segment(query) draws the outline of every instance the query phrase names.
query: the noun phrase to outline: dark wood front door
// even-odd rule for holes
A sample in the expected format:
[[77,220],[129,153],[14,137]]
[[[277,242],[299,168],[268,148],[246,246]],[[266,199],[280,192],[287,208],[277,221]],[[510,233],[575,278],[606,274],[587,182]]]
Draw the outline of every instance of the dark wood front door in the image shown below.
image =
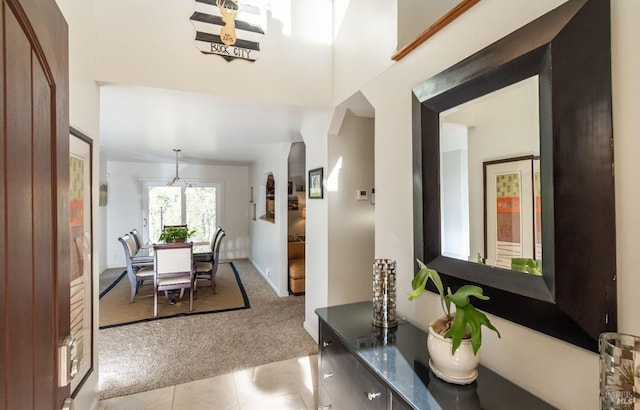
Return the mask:
[[67,25],[54,0],[2,0],[0,15],[0,35],[2,42],[0,117],[0,302],[0,410],[27,409],[60,409],[69,393],[69,386],[60,387],[58,372],[58,346],[69,332],[69,187],[68,48]]

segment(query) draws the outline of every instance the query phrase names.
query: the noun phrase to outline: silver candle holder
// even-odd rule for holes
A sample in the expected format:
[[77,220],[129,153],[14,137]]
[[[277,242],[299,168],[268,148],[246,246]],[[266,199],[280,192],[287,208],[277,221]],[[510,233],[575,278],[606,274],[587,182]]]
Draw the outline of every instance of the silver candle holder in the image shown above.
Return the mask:
[[601,334],[599,338],[600,364],[600,393],[601,409],[611,410],[616,409],[640,409],[640,337],[636,336],[611,332]]
[[373,318],[372,323],[376,326],[386,328],[396,327],[398,323],[396,316],[396,261],[389,259],[375,259],[373,265]]

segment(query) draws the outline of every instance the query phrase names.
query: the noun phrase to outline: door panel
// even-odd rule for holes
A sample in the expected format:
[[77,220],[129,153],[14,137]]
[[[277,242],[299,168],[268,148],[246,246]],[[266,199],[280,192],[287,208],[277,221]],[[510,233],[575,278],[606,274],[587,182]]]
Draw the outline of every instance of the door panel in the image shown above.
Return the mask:
[[214,233],[217,226],[216,216],[217,212],[216,205],[216,195],[217,189],[214,187],[192,187],[185,192],[186,200],[186,220],[189,230],[195,230],[193,240],[210,241]]
[[149,206],[147,214],[148,226],[148,240],[151,242],[157,242],[164,225],[179,225],[184,224],[182,217],[182,196],[180,187],[154,186],[148,188],[148,202]]
[[[55,356],[50,354],[50,348],[47,335],[55,334],[55,323],[50,320],[51,302],[50,294],[54,286],[55,271],[52,263],[44,264],[39,263],[40,260],[53,261],[53,241],[39,242],[36,238],[52,238],[54,234],[52,224],[53,216],[51,207],[38,205],[53,203],[52,189],[44,183],[50,180],[52,167],[51,154],[52,146],[50,126],[51,122],[51,89],[39,64],[33,64],[33,106],[37,119],[33,124],[34,143],[33,148],[33,180],[38,182],[34,183],[33,201],[36,205],[33,217],[33,240],[36,251],[34,283],[34,314],[39,325],[34,328],[35,354],[34,360],[37,364],[34,382],[35,386],[46,385],[48,378],[56,372]],[[51,398],[36,395],[35,408],[46,408],[51,405]]]
[[3,305],[3,312],[0,316],[0,332],[5,336],[0,339],[0,410],[19,408],[59,409],[69,393],[69,386],[58,387],[58,345],[69,332],[69,244],[68,143],[69,133],[68,110],[68,60],[66,24],[54,0],[2,0],[0,11],[0,32],[2,47],[0,84],[3,96],[0,101],[0,131],[4,138],[0,142],[0,234],[2,238],[0,248],[0,301]]
[[[7,105],[6,131],[8,136],[18,136],[6,140],[6,154],[5,161],[7,174],[6,191],[8,205],[6,209],[7,253],[7,285],[6,306],[12,308],[7,325],[11,335],[8,348],[7,368],[12,369],[8,382],[16,388],[10,389],[9,399],[18,403],[30,403],[34,392],[29,387],[33,378],[33,368],[21,365],[32,361],[34,335],[30,319],[33,315],[32,297],[33,279],[33,247],[31,237],[32,226],[31,185],[31,173],[27,165],[31,163],[29,156],[31,149],[30,115],[24,115],[31,112],[31,93],[26,93],[22,90],[30,90],[31,46],[12,12],[5,9],[5,30],[7,39],[12,38],[12,43],[5,54]],[[21,169],[25,172],[15,172]]]

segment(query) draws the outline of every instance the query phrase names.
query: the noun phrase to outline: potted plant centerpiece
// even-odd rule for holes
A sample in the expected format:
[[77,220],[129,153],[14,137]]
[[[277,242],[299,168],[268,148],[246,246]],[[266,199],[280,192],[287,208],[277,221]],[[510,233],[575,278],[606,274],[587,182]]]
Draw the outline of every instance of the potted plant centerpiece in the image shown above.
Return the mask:
[[[467,384],[473,382],[477,376],[477,367],[479,360],[479,351],[482,341],[481,326],[485,326],[494,331],[500,336],[499,332],[491,323],[487,316],[478,310],[471,304],[470,297],[486,300],[490,299],[483,294],[483,289],[474,285],[462,285],[454,294],[448,287],[446,293],[441,279],[437,271],[429,268],[418,259],[419,270],[412,280],[412,290],[409,294],[409,300],[414,300],[424,292],[427,282],[430,278],[439,293],[444,316],[430,323],[427,344],[430,357],[429,365],[436,376],[446,381],[457,384]],[[450,310],[452,302],[456,307],[455,313]]]
[[189,237],[195,233],[195,230],[189,231],[187,227],[177,226],[179,227],[171,226],[166,226],[163,230],[159,238],[159,240],[166,243],[185,242]]

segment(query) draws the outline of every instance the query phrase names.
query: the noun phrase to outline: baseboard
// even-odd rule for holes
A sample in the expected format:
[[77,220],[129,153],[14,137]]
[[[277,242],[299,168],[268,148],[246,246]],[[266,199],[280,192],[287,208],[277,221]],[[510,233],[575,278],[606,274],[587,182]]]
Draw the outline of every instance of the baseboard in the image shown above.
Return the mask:
[[265,280],[273,290],[276,295],[280,297],[285,297],[289,296],[288,292],[282,294],[276,286],[271,281],[269,276],[267,276],[263,270],[258,267],[251,258],[248,258],[251,263],[254,267],[260,274]]
[[303,327],[310,335],[315,341],[317,344],[319,339],[318,331],[317,329],[313,329],[309,326],[307,321],[305,320],[303,324]]

